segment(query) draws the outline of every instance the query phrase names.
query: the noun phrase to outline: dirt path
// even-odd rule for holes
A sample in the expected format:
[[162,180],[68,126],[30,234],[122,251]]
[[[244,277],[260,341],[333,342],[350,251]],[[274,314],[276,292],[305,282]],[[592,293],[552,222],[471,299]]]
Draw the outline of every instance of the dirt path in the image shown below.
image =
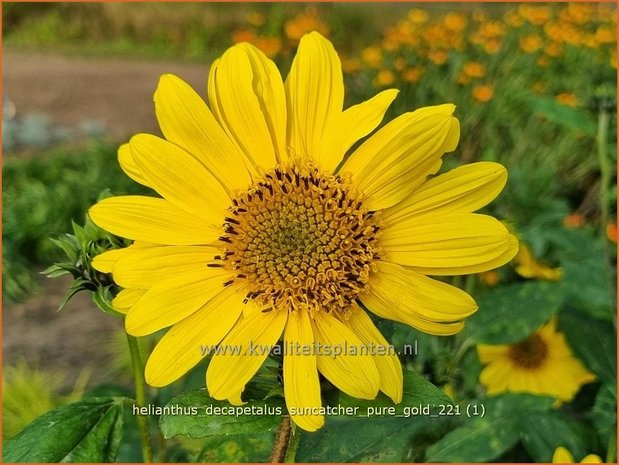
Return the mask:
[[152,100],[159,76],[165,73],[173,73],[190,83],[201,95],[205,94],[206,78],[208,69],[206,65],[167,62],[163,61],[150,62],[127,59],[92,59],[77,57],[69,57],[4,49],[3,54],[3,92],[15,105],[18,113],[44,113],[54,122],[65,126],[74,127],[86,121],[96,121],[104,125],[107,132],[114,140],[121,141],[138,132],[158,132]]
[[72,387],[83,368],[93,369],[89,385],[93,386],[104,381],[110,381],[110,354],[109,343],[113,332],[122,330],[122,321],[118,318],[106,315],[97,309],[86,293],[79,294],[59,313],[57,308],[70,284],[71,279],[53,279],[41,278],[42,290],[25,302],[17,304],[3,303],[2,316],[2,336],[3,364],[8,366],[24,359],[30,365],[54,372],[59,372],[63,374],[65,388]]

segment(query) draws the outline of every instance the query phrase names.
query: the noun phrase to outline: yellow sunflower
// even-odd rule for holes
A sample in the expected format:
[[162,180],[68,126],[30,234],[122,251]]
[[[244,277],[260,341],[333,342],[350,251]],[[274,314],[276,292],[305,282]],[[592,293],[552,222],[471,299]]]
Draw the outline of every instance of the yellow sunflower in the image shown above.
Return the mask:
[[474,300],[462,290],[426,276],[477,273],[503,265],[517,253],[517,241],[496,218],[472,213],[494,199],[506,183],[506,171],[500,164],[484,162],[467,165],[437,176],[443,154],[455,150],[460,130],[451,104],[422,108],[398,117],[373,134],[347,156],[350,148],[377,127],[398,91],[389,89],[364,102],[343,110],[344,88],[340,61],[331,43],[315,32],[303,37],[285,83],[273,62],[251,44],[236,44],[212,65],[208,81],[208,105],[184,82],[173,75],[162,76],[154,98],[157,117],[165,139],[141,133],[119,149],[119,163],[128,175],[161,196],[116,196],[99,202],[88,211],[94,222],[112,233],[135,241],[130,247],[101,254],[92,263],[101,272],[111,272],[116,283],[123,288],[112,304],[125,315],[126,332],[139,337],[171,326],[149,357],[145,375],[150,386],[164,386],[178,379],[206,355],[201,348],[219,346],[207,369],[206,384],[212,398],[241,402],[241,393],[269,354],[267,349],[281,341],[284,345],[283,378],[286,403],[294,421],[305,430],[315,430],[323,424],[319,372],[337,388],[356,398],[373,399],[380,389],[398,403],[402,396],[402,370],[394,351],[360,350],[371,346],[389,348],[365,310],[436,335],[452,335],[463,329],[463,319],[477,310]]
[[522,341],[508,345],[492,345],[480,344],[477,348],[480,360],[485,366],[480,375],[480,381],[486,388],[489,396],[505,392],[524,392],[540,395],[547,395],[555,397],[561,401],[571,401],[584,383],[592,382],[595,378],[572,354],[565,340],[564,335],[556,330],[556,320],[553,319]]
[[[554,452],[552,459],[552,463],[561,463],[568,464],[575,463],[574,457],[569,450],[562,446],[559,446]],[[589,454],[582,459],[579,463],[603,463],[602,459],[598,455],[594,454]]]

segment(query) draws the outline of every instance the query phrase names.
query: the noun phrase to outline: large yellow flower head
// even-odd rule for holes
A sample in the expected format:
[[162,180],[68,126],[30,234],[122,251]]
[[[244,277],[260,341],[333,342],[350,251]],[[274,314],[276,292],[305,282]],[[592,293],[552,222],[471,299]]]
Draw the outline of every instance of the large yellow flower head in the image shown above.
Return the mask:
[[504,392],[522,392],[555,397],[561,401],[571,401],[584,383],[594,382],[595,376],[586,369],[578,359],[574,357],[566,342],[564,335],[556,330],[556,320],[553,319],[527,338],[514,344],[504,345],[492,345],[480,344],[477,348],[480,360],[485,366],[480,375],[480,382],[486,387],[488,394],[492,395]]
[[477,310],[474,300],[462,290],[426,276],[478,273],[507,263],[517,253],[517,241],[495,218],[473,213],[496,197],[506,183],[506,170],[496,163],[474,163],[437,176],[443,154],[455,150],[460,130],[451,104],[424,108],[402,115],[371,135],[350,154],[350,148],[377,128],[398,91],[389,89],[365,102],[343,110],[344,88],[340,61],[331,43],[316,32],[304,36],[285,83],[273,62],[250,44],[236,44],[212,65],[208,81],[208,106],[187,84],[171,74],[162,77],[155,95],[156,113],[165,139],[139,133],[119,149],[119,161],[126,174],[161,195],[112,197],[99,202],[88,211],[94,222],[112,233],[135,241],[131,246],[97,256],[93,266],[110,273],[122,289],[112,304],[126,314],[126,332],[139,337],[171,326],[151,354],[146,367],[146,381],[153,386],[165,386],[182,376],[206,355],[200,348],[220,345],[208,367],[206,384],[211,397],[240,402],[242,391],[269,354],[267,349],[281,341],[284,345],[283,378],[286,403],[294,421],[305,430],[315,430],[323,424],[319,372],[340,390],[358,398],[373,399],[380,389],[398,403],[402,396],[402,370],[394,351],[361,351],[363,347],[388,345],[364,309],[434,335],[452,335],[463,329],[463,319]]

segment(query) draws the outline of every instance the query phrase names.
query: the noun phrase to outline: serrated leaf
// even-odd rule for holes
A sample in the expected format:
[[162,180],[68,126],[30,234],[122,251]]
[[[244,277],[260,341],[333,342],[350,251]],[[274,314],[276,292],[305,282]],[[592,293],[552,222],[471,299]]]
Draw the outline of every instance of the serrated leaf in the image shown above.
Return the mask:
[[16,436],[4,444],[2,461],[15,463],[30,462],[115,462],[122,434],[123,420],[122,416],[124,397],[97,397],[83,400],[57,408],[36,419]]
[[563,299],[562,287],[558,283],[542,282],[535,281],[508,285],[487,292],[476,299],[480,309],[469,319],[465,328],[467,339],[471,342],[493,344],[507,344],[516,342],[525,338],[549,320],[558,309]]
[[[240,406],[232,406],[228,401],[217,401],[208,396],[206,389],[200,389],[183,393],[175,397],[168,402],[167,407],[187,412],[193,407],[195,414],[163,414],[160,418],[160,427],[164,437],[183,436],[196,439],[210,436],[248,434],[272,431],[276,429],[281,422],[282,416],[286,411],[284,404],[284,399],[276,397],[262,400],[252,400]],[[224,409],[216,414],[210,414],[215,409]]]

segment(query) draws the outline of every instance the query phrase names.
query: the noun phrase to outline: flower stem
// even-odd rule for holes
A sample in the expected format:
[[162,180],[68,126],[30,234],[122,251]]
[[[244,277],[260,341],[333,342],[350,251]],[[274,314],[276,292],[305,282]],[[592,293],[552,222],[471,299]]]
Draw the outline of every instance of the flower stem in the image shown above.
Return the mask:
[[611,174],[610,171],[610,165],[607,152],[608,139],[608,129],[610,121],[610,113],[602,107],[599,112],[598,119],[597,144],[600,170],[601,175],[600,184],[600,201],[602,229],[603,236],[605,236],[605,232],[609,221],[609,183]]
[[291,422],[290,417],[284,417],[277,432],[270,460],[271,463],[295,463],[295,457],[299,445],[300,431],[293,422]]
[[[132,362],[135,386],[135,405],[140,409],[145,406],[144,374],[137,338],[127,334],[127,338]],[[137,415],[136,419],[140,433],[143,459],[144,463],[153,463],[153,458],[148,418],[147,416]]]
[[299,446],[299,442],[301,434],[301,432],[294,423],[291,422],[291,429],[288,441],[288,445],[284,459],[284,463],[295,463],[295,459],[297,450]]

